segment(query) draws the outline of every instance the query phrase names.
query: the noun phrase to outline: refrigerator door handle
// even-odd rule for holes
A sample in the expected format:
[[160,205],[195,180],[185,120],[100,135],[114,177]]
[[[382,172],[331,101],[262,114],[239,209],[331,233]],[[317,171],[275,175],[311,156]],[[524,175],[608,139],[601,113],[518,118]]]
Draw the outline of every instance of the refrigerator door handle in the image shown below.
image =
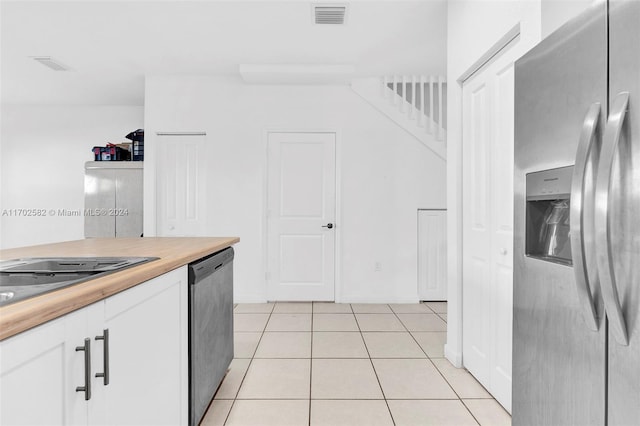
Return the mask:
[[628,346],[628,338],[626,326],[619,299],[613,266],[609,224],[609,211],[611,203],[610,194],[613,163],[628,108],[629,92],[622,92],[617,95],[612,104],[604,135],[600,159],[598,167],[595,201],[596,256],[605,307],[614,337],[620,345]]
[[[585,247],[584,228],[584,219],[583,212],[591,206],[585,206],[586,182],[585,178],[589,157],[593,148],[600,117],[601,103],[594,103],[590,107],[585,117],[577,149],[571,187],[570,204],[570,239],[574,271],[578,296],[583,316],[589,329],[597,331],[599,327],[599,322],[590,285],[590,280],[594,285],[595,289],[598,285],[598,276],[589,277],[587,266],[586,252],[588,250],[594,253],[593,238],[589,239],[589,247]],[[593,187],[588,190],[593,191]]]

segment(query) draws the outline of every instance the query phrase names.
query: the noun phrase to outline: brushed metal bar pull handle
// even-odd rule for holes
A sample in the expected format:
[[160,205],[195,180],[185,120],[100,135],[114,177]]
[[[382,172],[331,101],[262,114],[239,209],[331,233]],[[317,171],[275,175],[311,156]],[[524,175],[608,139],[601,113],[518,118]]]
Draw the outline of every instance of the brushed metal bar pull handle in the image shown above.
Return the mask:
[[598,170],[596,187],[595,206],[596,244],[596,256],[604,303],[614,337],[620,345],[627,346],[628,342],[627,330],[619,298],[612,260],[610,230],[610,218],[609,213],[612,202],[610,195],[612,184],[612,172],[615,153],[620,140],[622,129],[628,108],[629,92],[621,92],[616,97],[613,102],[604,135],[602,148]]
[[76,392],[85,392],[85,400],[91,400],[91,352],[90,348],[91,340],[85,337],[83,346],[79,346],[75,348],[75,352],[84,351],[84,386],[80,386],[76,387]]
[[103,377],[103,385],[105,386],[109,384],[109,332],[108,328],[103,330],[103,335],[94,337],[96,341],[103,341],[103,373],[96,373],[95,377],[100,378],[98,377]]
[[570,200],[570,238],[573,266],[578,296],[583,316],[589,329],[597,331],[599,327],[599,322],[590,285],[590,280],[595,289],[598,285],[598,276],[589,277],[586,254],[587,249],[594,253],[593,238],[588,239],[591,244],[587,248],[585,243],[584,212],[590,206],[585,206],[586,182],[586,172],[589,158],[593,148],[600,117],[601,103],[594,103],[590,107],[585,117],[580,135],[573,172]]

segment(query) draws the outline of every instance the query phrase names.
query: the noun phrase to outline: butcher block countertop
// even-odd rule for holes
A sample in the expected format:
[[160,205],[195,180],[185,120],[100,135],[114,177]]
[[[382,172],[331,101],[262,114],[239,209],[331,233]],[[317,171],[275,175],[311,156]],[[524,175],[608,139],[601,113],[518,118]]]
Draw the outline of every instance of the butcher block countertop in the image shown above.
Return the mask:
[[159,259],[70,286],[0,308],[0,341],[103,299],[237,243],[240,239],[236,237],[146,237],[144,238],[98,238],[3,250],[0,250],[0,260],[8,260],[29,257],[124,257],[158,257]]

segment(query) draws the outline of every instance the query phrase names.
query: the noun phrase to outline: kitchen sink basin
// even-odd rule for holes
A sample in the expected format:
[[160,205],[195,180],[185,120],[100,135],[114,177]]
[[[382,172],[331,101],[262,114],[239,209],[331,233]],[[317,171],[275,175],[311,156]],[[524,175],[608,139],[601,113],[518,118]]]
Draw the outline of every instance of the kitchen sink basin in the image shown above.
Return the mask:
[[98,274],[101,272],[66,272],[52,273],[30,272],[12,273],[0,272],[0,288],[18,286],[25,286],[42,285],[55,284],[72,280],[87,278]]
[[36,273],[89,272],[102,272],[119,270],[133,265],[145,262],[154,258],[136,257],[66,257],[64,258],[27,258],[14,260],[0,263],[0,272],[15,273],[25,272]]
[[0,290],[4,296],[0,298],[0,306],[2,306],[85,281],[141,264],[156,259],[151,257],[67,257],[63,258],[24,258],[0,262]]

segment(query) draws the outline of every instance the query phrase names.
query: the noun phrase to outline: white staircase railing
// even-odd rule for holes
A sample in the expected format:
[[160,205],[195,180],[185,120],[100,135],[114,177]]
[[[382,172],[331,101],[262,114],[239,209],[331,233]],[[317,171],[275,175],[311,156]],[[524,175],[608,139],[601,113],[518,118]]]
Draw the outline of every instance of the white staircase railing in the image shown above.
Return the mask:
[[383,76],[381,86],[382,94],[391,104],[396,105],[401,113],[406,113],[410,119],[415,120],[417,125],[424,128],[425,132],[432,135],[439,141],[444,141],[446,137],[446,83],[443,77],[407,75]]
[[446,161],[446,83],[442,77],[418,76],[388,76],[380,78],[357,78],[352,80],[351,89],[367,102],[414,137],[441,158]]

